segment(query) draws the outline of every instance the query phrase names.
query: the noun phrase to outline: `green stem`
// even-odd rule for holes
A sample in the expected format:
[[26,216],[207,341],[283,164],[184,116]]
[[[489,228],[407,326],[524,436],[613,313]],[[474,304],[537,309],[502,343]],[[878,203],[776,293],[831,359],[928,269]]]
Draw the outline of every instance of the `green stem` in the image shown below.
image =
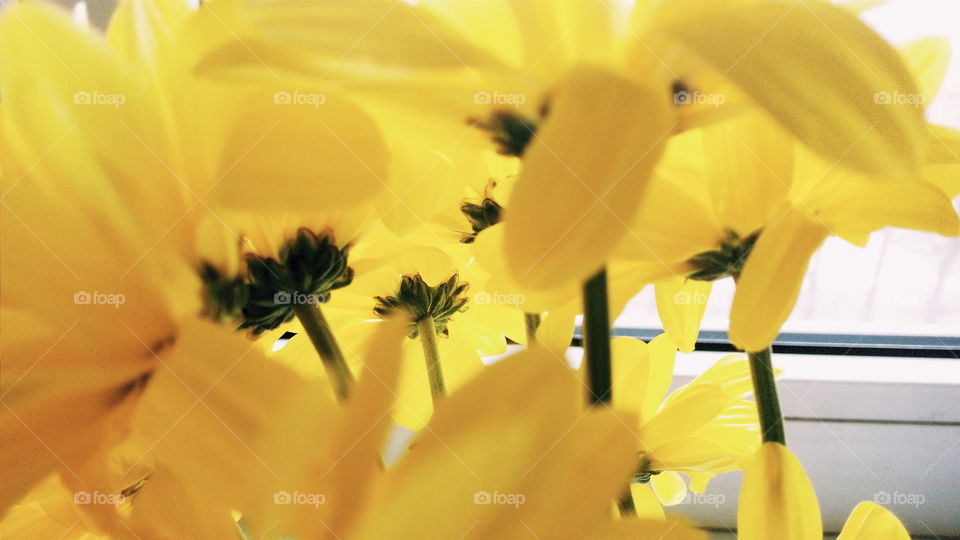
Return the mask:
[[609,403],[612,398],[612,382],[609,321],[606,270],[602,268],[598,273],[587,280],[583,287],[583,342],[586,366],[586,372],[589,391],[588,402],[593,406]]
[[321,359],[338,399],[344,400],[348,397],[353,378],[330,327],[323,314],[319,305],[308,303],[299,303],[292,306],[295,314],[303,326]]
[[434,318],[429,316],[420,320],[417,324],[426,364],[432,398],[435,404],[445,396],[445,388],[440,360],[438,344]]
[[524,313],[525,329],[526,327],[527,346],[530,347],[536,343],[536,332],[540,325],[541,321],[541,313]]
[[764,351],[748,353],[751,374],[763,442],[775,442],[786,445],[784,424],[777,393],[775,377],[771,359],[771,349],[769,345]]

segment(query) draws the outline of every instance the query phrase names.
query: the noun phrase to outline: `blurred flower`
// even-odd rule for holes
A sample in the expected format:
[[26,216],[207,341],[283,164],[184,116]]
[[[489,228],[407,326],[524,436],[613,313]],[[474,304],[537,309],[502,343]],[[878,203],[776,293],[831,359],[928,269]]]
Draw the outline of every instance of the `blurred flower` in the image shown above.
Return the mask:
[[[637,214],[651,173],[671,135],[687,127],[707,124],[736,112],[746,94],[791,132],[829,158],[844,157],[860,170],[909,174],[916,172],[922,155],[922,112],[908,104],[874,104],[871,96],[881,91],[916,94],[913,82],[894,50],[846,10],[821,1],[799,9],[783,2],[767,1],[728,5],[671,1],[626,3],[559,0],[525,3],[491,0],[481,3],[434,0],[400,5],[393,2],[366,2],[362,10],[345,10],[335,2],[300,4],[246,2],[240,11],[253,37],[253,54],[236,44],[216,51],[201,62],[203,72],[248,74],[265,59],[278,68],[334,79],[369,102],[393,104],[392,114],[406,110],[413,122],[429,117],[436,133],[469,120],[503,154],[522,157],[523,163],[505,220],[505,261],[514,279],[534,288],[548,289],[582,281],[602,266]],[[399,39],[405,43],[402,52],[391,45]]]
[[[258,492],[244,514],[254,535],[267,529],[275,536],[377,538],[386,536],[447,538],[462,535],[509,538],[533,533],[541,537],[607,538],[670,533],[664,538],[699,538],[700,533],[674,522],[627,520],[614,523],[610,505],[630,475],[634,457],[631,433],[611,411],[582,412],[578,376],[541,349],[523,352],[497,363],[448,396],[414,444],[397,463],[384,471],[376,462],[389,429],[388,414],[397,393],[400,341],[408,338],[403,320],[381,323],[356,391],[345,409],[331,409],[332,402],[306,397],[276,424],[278,437],[265,438],[262,447],[268,461],[284,463],[268,492],[324,495],[325,504],[278,504],[270,494]],[[602,460],[594,454],[598,444],[605,449]],[[330,431],[313,428],[326,425]],[[294,444],[276,444],[283,439]]]
[[[819,506],[812,486],[801,464],[789,449],[778,443],[766,442],[744,467],[744,480],[741,489],[737,519],[738,537],[744,540],[776,538],[806,540],[821,539],[823,535]],[[888,510],[870,502],[861,502],[851,513],[838,538],[842,540],[866,539],[893,540],[906,540],[911,537],[896,517]]]
[[676,347],[668,335],[662,334],[648,343],[632,338],[613,338],[613,350],[614,408],[636,414],[639,420],[637,438],[639,455],[636,473],[636,481],[649,482],[663,504],[676,504],[686,496],[686,485],[677,473],[682,472],[690,476],[694,491],[702,492],[710,478],[719,473],[739,469],[741,461],[759,447],[760,437],[755,403],[743,399],[752,393],[749,366],[741,354],[725,355],[710,368],[688,384],[666,395],[672,379]]

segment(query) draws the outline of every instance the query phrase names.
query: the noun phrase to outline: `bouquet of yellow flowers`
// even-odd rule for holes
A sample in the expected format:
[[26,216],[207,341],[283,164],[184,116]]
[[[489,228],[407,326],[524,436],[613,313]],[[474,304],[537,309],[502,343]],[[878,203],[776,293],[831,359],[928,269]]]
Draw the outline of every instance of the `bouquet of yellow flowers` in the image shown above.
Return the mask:
[[[0,533],[5,538],[706,538],[697,524],[663,512],[720,473],[743,471],[736,526],[742,539],[822,539],[821,510],[803,467],[788,447],[770,347],[795,304],[810,258],[830,235],[863,245],[872,232],[890,226],[960,237],[960,220],[951,200],[960,193],[960,132],[928,123],[916,103],[875,96],[933,97],[944,74],[945,43],[930,39],[896,50],[858,19],[859,2],[752,0],[718,2],[675,0],[319,0],[311,2],[240,0],[120,0],[102,32],[46,2],[24,0],[0,11],[0,180],[2,227],[2,378],[0,382]],[[676,300],[709,293],[713,280],[736,281],[728,337],[737,348],[683,387],[672,386],[676,353],[694,350],[705,303]],[[663,333],[649,341],[612,335],[612,324],[629,299],[652,283]],[[849,515],[842,539],[909,539],[905,526],[885,507],[864,501]],[[567,356],[579,319],[583,361],[572,368]]]

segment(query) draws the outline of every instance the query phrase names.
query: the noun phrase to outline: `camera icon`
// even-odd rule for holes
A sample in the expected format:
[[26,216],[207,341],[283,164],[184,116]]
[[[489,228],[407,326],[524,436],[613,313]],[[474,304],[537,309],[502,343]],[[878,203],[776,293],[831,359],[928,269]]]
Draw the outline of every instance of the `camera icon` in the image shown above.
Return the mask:
[[75,104],[82,105],[87,105],[91,104],[91,96],[89,92],[83,91],[79,91],[74,93],[73,100]]
[[480,491],[475,493],[473,498],[474,500],[474,504],[480,504],[487,505],[492,503],[492,497],[490,493],[485,491]]
[[91,304],[92,300],[92,294],[86,291],[79,291],[74,294],[73,299],[74,304],[83,305],[87,305]]
[[274,104],[292,104],[292,98],[290,92],[284,91],[279,91],[274,93],[273,98]]
[[485,291],[481,291],[474,294],[473,299],[474,303],[480,305],[487,305],[491,303],[492,299],[491,294]]
[[892,497],[891,493],[884,491],[879,491],[874,496],[874,502],[881,505],[889,505],[892,501]]
[[685,90],[679,90],[674,94],[673,98],[675,104],[681,105],[690,103],[692,97],[691,93]]
[[692,303],[692,298],[689,292],[685,291],[680,291],[674,294],[673,300],[675,304],[680,305],[688,305]]
[[79,491],[74,493],[73,499],[75,504],[80,504],[84,505],[91,504],[92,500],[91,493],[84,491]]
[[874,104],[884,105],[891,104],[892,100],[892,97],[890,93],[886,91],[881,91],[874,94]]
[[492,97],[490,93],[485,91],[479,91],[474,93],[474,103],[478,105],[488,105],[492,103]]
[[279,491],[274,493],[274,504],[291,504],[292,500],[291,494],[286,491]]
[[291,304],[292,298],[291,292],[282,291],[275,293],[274,298],[274,304],[279,305],[287,305]]

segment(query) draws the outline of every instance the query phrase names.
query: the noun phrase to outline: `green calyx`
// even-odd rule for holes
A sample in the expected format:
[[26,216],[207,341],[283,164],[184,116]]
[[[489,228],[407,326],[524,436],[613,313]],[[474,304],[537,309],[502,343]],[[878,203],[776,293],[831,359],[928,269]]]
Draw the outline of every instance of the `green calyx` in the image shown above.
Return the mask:
[[726,236],[717,249],[700,253],[687,260],[695,270],[688,278],[701,281],[714,281],[728,276],[737,279],[756,241],[760,234],[759,230],[745,237],[741,237],[735,232],[727,229]]
[[239,329],[248,329],[256,336],[293,319],[295,305],[305,303],[319,304],[328,301],[331,291],[349,285],[353,278],[353,270],[347,265],[349,246],[338,247],[330,230],[317,233],[302,227],[294,237],[283,245],[277,258],[248,254],[245,261],[246,273],[230,279],[220,274],[212,265],[204,264],[199,271],[204,285],[205,315],[215,320],[239,319]]
[[472,232],[464,234],[461,238],[460,242],[469,244],[474,242],[478,234],[484,230],[502,221],[503,207],[491,197],[490,193],[496,185],[496,181],[491,179],[487,186],[484,196],[478,203],[465,200],[460,206],[460,210],[470,224]]
[[203,288],[203,307],[201,315],[216,322],[221,322],[237,317],[249,298],[249,287],[243,276],[228,277],[212,264],[205,261],[200,264],[199,273]]
[[521,157],[536,133],[540,122],[545,119],[549,111],[548,103],[544,103],[539,109],[537,119],[522,114],[517,110],[510,110],[498,109],[491,112],[487,118],[471,118],[467,120],[471,125],[489,133],[493,142],[497,145],[498,152],[503,155],[517,157]]
[[662,471],[649,470],[650,465],[651,463],[649,459],[646,455],[641,455],[632,480],[633,483],[640,483],[644,484],[650,482],[652,476],[660,474]]
[[420,335],[417,323],[429,317],[433,318],[437,334],[445,337],[449,336],[448,324],[452,316],[467,309],[468,298],[461,295],[469,288],[469,283],[460,283],[458,275],[454,274],[450,278],[434,287],[429,286],[419,274],[403,275],[397,294],[390,296],[377,296],[374,312],[382,318],[387,318],[399,310],[405,310],[409,313],[410,323],[407,337],[416,338]]

